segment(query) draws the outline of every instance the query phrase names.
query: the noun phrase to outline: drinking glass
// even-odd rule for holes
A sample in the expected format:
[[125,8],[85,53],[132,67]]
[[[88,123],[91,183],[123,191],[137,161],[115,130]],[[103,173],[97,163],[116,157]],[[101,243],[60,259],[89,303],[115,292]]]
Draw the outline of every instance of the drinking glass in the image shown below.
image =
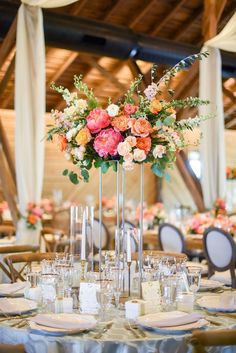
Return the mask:
[[192,267],[192,266],[187,268],[187,278],[189,289],[194,295],[195,296],[197,291],[199,290],[201,277],[201,270],[203,270],[199,267]]
[[161,298],[162,310],[165,311],[171,311],[176,309],[176,301],[177,293],[178,281],[178,277],[174,275],[170,275],[172,276],[167,276],[162,278],[161,283]]
[[115,300],[115,304],[116,308],[120,308],[119,307],[120,296],[123,288],[123,279],[124,271],[118,267],[111,267],[110,270],[110,275],[113,282],[113,291]]
[[100,311],[99,314],[101,322],[106,320],[106,316],[107,310],[109,306],[111,300],[110,289],[111,291],[110,285],[110,281],[105,280],[103,281],[99,281],[100,286],[99,287],[96,291],[96,298],[98,303],[100,307]]

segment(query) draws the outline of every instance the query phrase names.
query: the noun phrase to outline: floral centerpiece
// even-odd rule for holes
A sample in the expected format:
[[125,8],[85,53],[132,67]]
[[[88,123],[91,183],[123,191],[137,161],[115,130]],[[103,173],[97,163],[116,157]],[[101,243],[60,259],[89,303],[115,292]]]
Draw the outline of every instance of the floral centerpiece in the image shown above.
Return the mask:
[[235,180],[236,178],[236,167],[232,167],[228,166],[226,169],[226,176],[227,180]]
[[26,222],[27,228],[35,230],[39,224],[41,224],[43,213],[44,212],[42,208],[36,204],[29,202],[27,206],[26,212],[24,216],[21,217],[24,218]]
[[[74,76],[74,85],[78,92],[71,92],[66,88],[52,84],[52,88],[61,94],[66,103],[66,108],[62,111],[51,111],[55,124],[50,126],[47,139],[52,140],[56,135],[61,150],[70,161],[78,168],[79,172],[64,170],[63,174],[68,177],[74,184],[78,184],[80,180],[87,182],[89,178],[89,171],[92,167],[101,168],[102,172],[106,173],[110,167],[117,170],[117,160],[125,170],[132,170],[135,164],[150,163],[152,171],[159,177],[168,176],[166,169],[172,165],[176,158],[176,153],[185,147],[184,130],[189,129],[199,125],[200,121],[207,117],[198,117],[176,121],[176,109],[188,108],[210,103],[196,98],[190,97],[180,100],[170,99],[170,102],[160,98],[162,90],[176,73],[188,67],[195,61],[207,57],[208,53],[204,52],[199,54],[192,55],[181,61],[168,71],[164,75],[158,82],[154,82],[155,76],[155,66],[152,70],[152,83],[141,93],[139,87],[142,80],[141,75],[131,84],[122,101],[113,104],[109,98],[106,107],[102,108],[92,91],[82,80],[82,76]],[[173,90],[168,90],[169,97],[173,97]],[[78,94],[82,94],[86,99],[81,98]]]
[[[152,228],[157,225],[158,225],[165,220],[166,216],[166,214],[163,203],[156,203],[150,206],[147,206],[145,202],[143,212],[143,219],[146,224],[148,224],[148,228]],[[141,209],[140,205],[139,205],[136,210],[136,221],[139,222],[140,218],[140,213]]]
[[213,205],[213,209],[212,211],[215,217],[217,217],[219,215],[225,215],[227,214],[226,205],[225,201],[223,199],[219,198],[217,198],[214,203]]

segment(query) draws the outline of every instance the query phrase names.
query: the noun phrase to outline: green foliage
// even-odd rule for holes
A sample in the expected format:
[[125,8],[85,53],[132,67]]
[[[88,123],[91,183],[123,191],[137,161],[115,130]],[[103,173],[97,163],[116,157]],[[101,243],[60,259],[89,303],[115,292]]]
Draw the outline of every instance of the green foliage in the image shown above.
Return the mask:
[[133,96],[135,92],[138,88],[140,84],[142,81],[143,76],[140,74],[131,84],[129,89],[128,90],[125,94],[125,99],[124,103],[130,103],[130,104],[134,103],[134,99]]

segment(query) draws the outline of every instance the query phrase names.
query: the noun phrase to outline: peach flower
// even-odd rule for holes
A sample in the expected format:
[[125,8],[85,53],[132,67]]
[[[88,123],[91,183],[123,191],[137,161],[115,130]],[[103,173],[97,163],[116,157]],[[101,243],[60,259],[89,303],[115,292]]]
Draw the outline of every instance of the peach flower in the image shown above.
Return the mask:
[[133,154],[131,153],[126,153],[128,154],[124,155],[123,159],[124,157],[124,161],[128,162],[132,162],[133,160]]
[[140,118],[136,119],[130,119],[129,122],[129,126],[131,129],[131,133],[136,136],[145,137],[147,137],[152,131],[152,127],[148,120],[147,120],[144,118]]
[[131,147],[135,147],[136,146],[137,140],[135,136],[129,136],[124,140],[129,143]]
[[153,151],[153,155],[155,159],[158,158],[162,158],[163,156],[164,153],[165,155],[166,151],[166,147],[162,145],[156,145]]
[[63,135],[58,135],[58,143],[60,150],[61,151],[63,152],[63,150],[64,152],[67,146],[68,142],[65,136]]
[[87,121],[87,126],[91,133],[96,133],[100,131],[100,130],[109,126],[110,122],[110,117],[106,111],[100,108],[94,108],[87,117],[86,119]]
[[145,151],[146,154],[148,154],[148,153],[151,149],[151,138],[149,137],[140,137],[142,138],[137,138],[137,145],[136,143],[137,148],[138,148]]
[[120,142],[118,146],[117,150],[119,154],[119,155],[124,156],[128,154],[131,150],[131,147],[129,143],[125,141],[124,142]]
[[134,159],[135,161],[140,162],[144,161],[146,159],[146,155],[144,151],[138,148],[134,149],[134,155],[133,153]]
[[92,137],[90,132],[88,128],[86,127],[85,127],[80,130],[75,138],[76,141],[78,145],[85,145],[89,142],[91,141]]
[[94,141],[94,148],[100,157],[116,156],[117,152],[117,148],[119,144],[122,140],[123,139],[122,135],[118,132],[115,131],[111,128],[107,128],[109,129],[102,130],[96,137]]
[[128,128],[128,117],[125,115],[119,115],[121,116],[114,117],[112,120],[111,125],[113,126],[114,130],[119,132],[120,131],[126,131]]
[[154,98],[151,102],[149,109],[153,114],[158,114],[162,109],[162,104],[159,100],[155,99]]
[[130,115],[136,113],[137,109],[138,111],[138,106],[137,106],[130,104],[125,104],[124,106],[124,110],[125,114]]

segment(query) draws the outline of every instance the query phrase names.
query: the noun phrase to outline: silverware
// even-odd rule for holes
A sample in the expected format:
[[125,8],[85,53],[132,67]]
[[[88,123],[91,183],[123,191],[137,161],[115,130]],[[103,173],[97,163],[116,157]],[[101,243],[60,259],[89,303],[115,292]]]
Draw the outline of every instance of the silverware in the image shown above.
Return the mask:
[[112,327],[113,323],[114,322],[111,322],[109,323],[100,331],[92,338],[96,339],[100,339],[104,333],[105,333]]
[[132,328],[129,322],[124,324],[125,329],[126,329],[132,333],[134,337],[139,339],[140,338],[141,338],[139,333],[134,329]]
[[137,330],[140,335],[145,338],[147,337],[146,333],[137,325],[136,324],[130,323],[130,327],[135,330]]

